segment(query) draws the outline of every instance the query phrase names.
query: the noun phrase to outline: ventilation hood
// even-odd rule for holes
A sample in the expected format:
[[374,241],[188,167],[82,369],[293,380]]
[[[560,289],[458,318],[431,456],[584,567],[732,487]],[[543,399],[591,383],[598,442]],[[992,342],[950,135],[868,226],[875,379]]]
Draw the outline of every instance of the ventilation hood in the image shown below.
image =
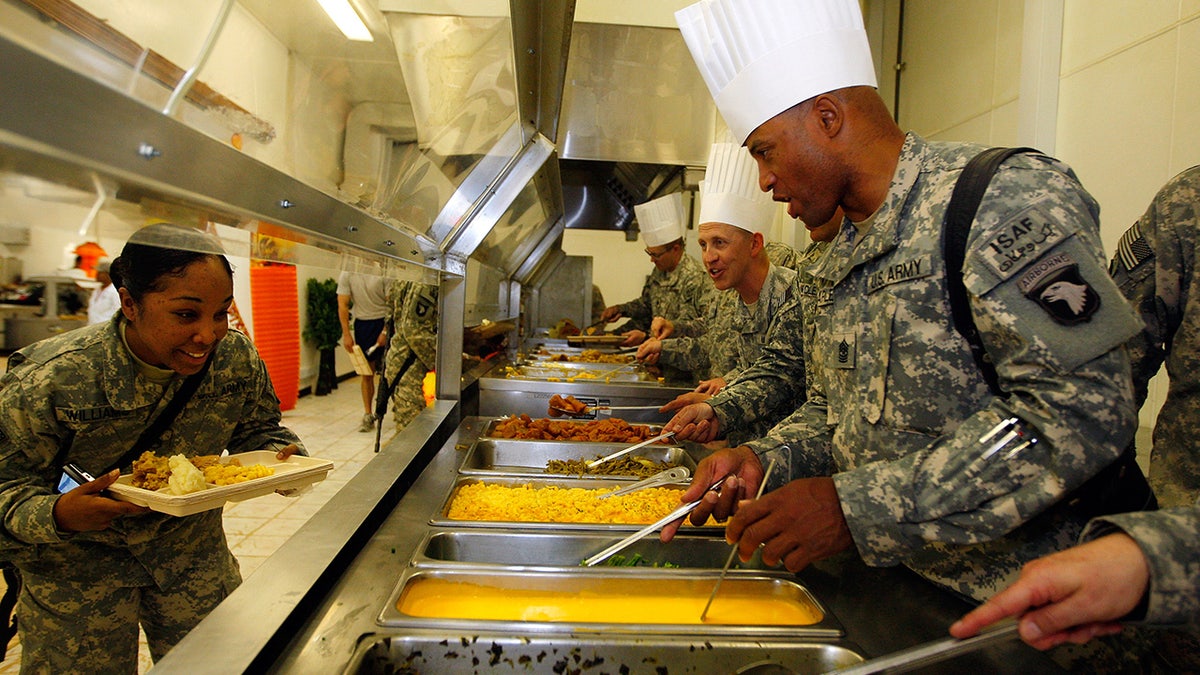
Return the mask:
[[558,131],[558,139],[566,228],[623,230],[632,235],[633,205],[679,190],[696,188],[712,142],[717,110],[678,30],[671,28],[576,22],[572,30]]

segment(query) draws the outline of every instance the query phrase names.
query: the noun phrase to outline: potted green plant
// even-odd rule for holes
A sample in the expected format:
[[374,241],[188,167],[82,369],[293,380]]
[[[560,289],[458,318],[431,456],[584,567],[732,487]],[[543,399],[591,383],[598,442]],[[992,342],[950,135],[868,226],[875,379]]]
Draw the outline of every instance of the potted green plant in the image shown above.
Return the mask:
[[328,394],[337,387],[337,380],[335,362],[335,351],[339,344],[341,336],[341,330],[336,293],[337,283],[333,278],[323,280],[309,279],[307,283],[307,317],[306,326],[301,335],[318,349],[319,357],[318,373],[314,393],[319,396]]

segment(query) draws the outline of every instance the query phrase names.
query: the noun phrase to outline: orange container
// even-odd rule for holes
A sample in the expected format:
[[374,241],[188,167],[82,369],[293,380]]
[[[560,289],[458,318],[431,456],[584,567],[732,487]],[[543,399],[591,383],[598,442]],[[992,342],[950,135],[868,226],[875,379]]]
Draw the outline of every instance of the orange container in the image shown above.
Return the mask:
[[264,361],[283,411],[295,408],[299,389],[300,341],[299,312],[296,268],[291,265],[272,263],[255,263],[250,270],[254,341]]

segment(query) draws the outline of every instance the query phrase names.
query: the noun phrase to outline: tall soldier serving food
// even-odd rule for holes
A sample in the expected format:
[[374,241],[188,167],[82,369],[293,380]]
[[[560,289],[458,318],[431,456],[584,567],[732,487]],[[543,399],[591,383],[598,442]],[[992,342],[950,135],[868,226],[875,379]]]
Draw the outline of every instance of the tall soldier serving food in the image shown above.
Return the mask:
[[[761,545],[763,562],[795,569],[853,547],[869,566],[903,565],[945,587],[981,601],[1013,580],[1024,562],[1073,544],[1089,518],[1109,510],[1130,510],[1153,500],[1126,447],[1136,425],[1128,359],[1121,345],[1141,326],[1108,275],[1098,232],[1098,206],[1065,164],[1034,152],[1019,153],[966,181],[967,187],[985,187],[974,217],[966,216],[960,261],[947,227],[948,205],[968,163],[986,148],[968,144],[930,142],[898,128],[875,89],[875,72],[857,0],[705,0],[676,13],[681,32],[729,127],[759,164],[760,186],[806,223],[826,222],[840,206],[847,217],[829,251],[812,270],[817,316],[812,358],[820,362],[821,381],[809,387],[825,394],[799,406],[784,446],[775,438],[716,452],[701,463],[683,500],[695,499],[721,474],[737,475],[691,514],[692,521],[730,517],[726,534],[745,560]],[[788,349],[766,345],[762,357],[719,395],[681,410],[665,429],[702,441],[743,427],[805,386]],[[760,499],[749,501],[763,476],[763,456],[776,454],[792,469]],[[833,476],[812,474],[813,466],[833,466]],[[962,305],[950,301],[956,285],[962,289]]]

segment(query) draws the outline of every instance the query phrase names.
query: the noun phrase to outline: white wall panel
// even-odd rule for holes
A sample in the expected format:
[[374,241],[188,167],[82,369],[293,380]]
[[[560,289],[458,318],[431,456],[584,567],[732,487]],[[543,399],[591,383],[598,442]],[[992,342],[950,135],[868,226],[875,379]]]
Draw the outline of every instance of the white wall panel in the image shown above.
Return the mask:
[[1070,73],[1095,61],[1107,58],[1113,54],[1172,26],[1179,18],[1180,0],[1069,0],[1065,3],[1062,63],[1063,73]]
[[1106,251],[1114,250],[1117,239],[1141,213],[1159,187],[1169,178],[1171,117],[1174,103],[1172,82],[1175,64],[1175,39],[1173,35],[1165,35],[1117,54],[1063,79],[1060,92],[1057,155],[1072,165],[1085,186],[1102,206],[1101,222]]

